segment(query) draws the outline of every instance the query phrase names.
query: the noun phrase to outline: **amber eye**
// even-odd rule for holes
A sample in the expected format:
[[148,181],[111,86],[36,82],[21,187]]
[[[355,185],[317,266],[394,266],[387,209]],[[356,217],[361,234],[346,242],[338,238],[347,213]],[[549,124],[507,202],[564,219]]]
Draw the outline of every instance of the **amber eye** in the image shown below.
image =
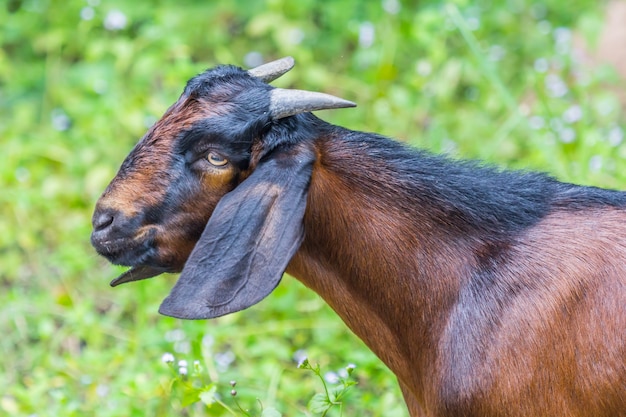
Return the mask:
[[221,167],[222,166],[226,165],[228,162],[228,160],[222,157],[218,154],[214,152],[210,152],[207,156],[207,158],[208,162],[215,166]]

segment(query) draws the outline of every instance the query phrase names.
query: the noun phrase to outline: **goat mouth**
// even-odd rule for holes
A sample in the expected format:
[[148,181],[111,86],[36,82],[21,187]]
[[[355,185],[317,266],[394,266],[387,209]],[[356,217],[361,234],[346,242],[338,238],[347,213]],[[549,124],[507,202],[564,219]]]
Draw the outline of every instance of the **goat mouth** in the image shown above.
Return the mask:
[[96,239],[92,234],[92,244],[100,255],[105,257],[112,263],[118,265],[135,266],[145,264],[147,260],[155,256],[154,240],[151,235],[146,236],[132,237],[121,237],[114,239]]
[[117,286],[121,284],[136,281],[147,279],[157,276],[163,273],[168,272],[168,268],[155,267],[144,265],[140,265],[138,266],[134,266],[110,282],[110,286],[113,287]]

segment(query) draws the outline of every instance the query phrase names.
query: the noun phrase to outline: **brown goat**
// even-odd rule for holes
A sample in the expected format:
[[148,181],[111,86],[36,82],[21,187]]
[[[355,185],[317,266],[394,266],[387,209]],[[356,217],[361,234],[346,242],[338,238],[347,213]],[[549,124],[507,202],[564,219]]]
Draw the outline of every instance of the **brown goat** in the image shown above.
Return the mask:
[[168,272],[183,272],[159,310],[162,314],[189,319],[211,318],[244,309],[262,300],[277,286],[284,270],[318,293],[397,376],[412,416],[626,416],[626,193],[562,183],[540,174],[501,171],[466,162],[457,162],[422,152],[386,138],[330,125],[313,116],[309,111],[354,106],[350,102],[319,93],[277,89],[266,84],[292,68],[293,60],[286,58],[249,71],[223,65],[192,78],[179,99],[136,145],[99,201],[94,214],[92,242],[99,253],[115,263],[133,267],[111,284],[115,285]]

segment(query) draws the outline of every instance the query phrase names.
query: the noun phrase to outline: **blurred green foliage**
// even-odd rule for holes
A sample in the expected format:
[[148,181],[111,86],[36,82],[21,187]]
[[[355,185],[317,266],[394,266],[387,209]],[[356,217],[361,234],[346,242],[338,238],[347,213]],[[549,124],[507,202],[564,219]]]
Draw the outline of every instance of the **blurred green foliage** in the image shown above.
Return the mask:
[[261,1],[123,0],[8,0],[0,5],[0,247],[1,317],[0,414],[16,416],[64,416],[229,415],[226,408],[199,402],[187,407],[180,393],[172,388],[170,370],[160,359],[166,351],[190,362],[197,361],[227,404],[230,379],[237,379],[240,401],[255,404],[255,398],[287,415],[308,414],[306,404],[316,390],[316,381],[296,369],[296,359],[305,353],[325,369],[339,369],[352,362],[359,385],[350,393],[342,412],[348,416],[406,416],[394,378],[317,296],[289,277],[268,299],[247,311],[211,321],[185,322],[157,315],[157,307],[174,282],[174,277],[157,278],[111,290],[106,283],[120,271],[98,258],[89,245],[91,208],[133,144],[178,96],[188,78],[218,62],[250,67],[288,54],[294,56],[298,66],[275,85],[328,92],[358,102],[359,108],[319,114],[326,120],[359,130],[374,131],[457,157],[480,158],[503,166],[544,170],[564,180],[623,189],[626,151],[617,80],[610,68],[582,66],[571,49],[575,35],[594,45],[601,22],[602,4],[594,0],[551,0],[363,1],[265,0]]

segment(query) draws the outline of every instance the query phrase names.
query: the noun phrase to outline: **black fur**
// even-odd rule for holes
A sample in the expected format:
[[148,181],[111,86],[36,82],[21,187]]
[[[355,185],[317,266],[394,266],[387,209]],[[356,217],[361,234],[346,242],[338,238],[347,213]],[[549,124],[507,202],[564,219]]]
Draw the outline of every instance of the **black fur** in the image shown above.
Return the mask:
[[[386,202],[410,213],[428,212],[428,216],[453,232],[464,233],[476,232],[494,237],[510,235],[532,226],[554,210],[583,210],[607,206],[622,207],[626,205],[626,192],[581,186],[561,182],[543,173],[503,170],[474,161],[459,161],[414,148],[394,140],[376,134],[354,131],[327,124],[310,114],[303,114],[277,124],[272,130],[273,135],[282,137],[281,142],[294,142],[311,140],[317,137],[330,137],[328,145],[337,148],[344,147],[349,161],[333,163],[333,167],[339,167],[339,175],[355,185],[355,189],[370,190],[372,195],[389,197]],[[400,194],[405,198],[400,198],[389,193]]]
[[170,295],[164,301],[159,310],[163,314],[179,318],[192,319],[214,318],[250,307],[266,297],[278,284],[288,263],[299,247],[304,237],[302,220],[305,212],[307,192],[315,158],[311,149],[285,146],[275,151],[262,161],[250,177],[234,190],[223,197],[215,209]]

